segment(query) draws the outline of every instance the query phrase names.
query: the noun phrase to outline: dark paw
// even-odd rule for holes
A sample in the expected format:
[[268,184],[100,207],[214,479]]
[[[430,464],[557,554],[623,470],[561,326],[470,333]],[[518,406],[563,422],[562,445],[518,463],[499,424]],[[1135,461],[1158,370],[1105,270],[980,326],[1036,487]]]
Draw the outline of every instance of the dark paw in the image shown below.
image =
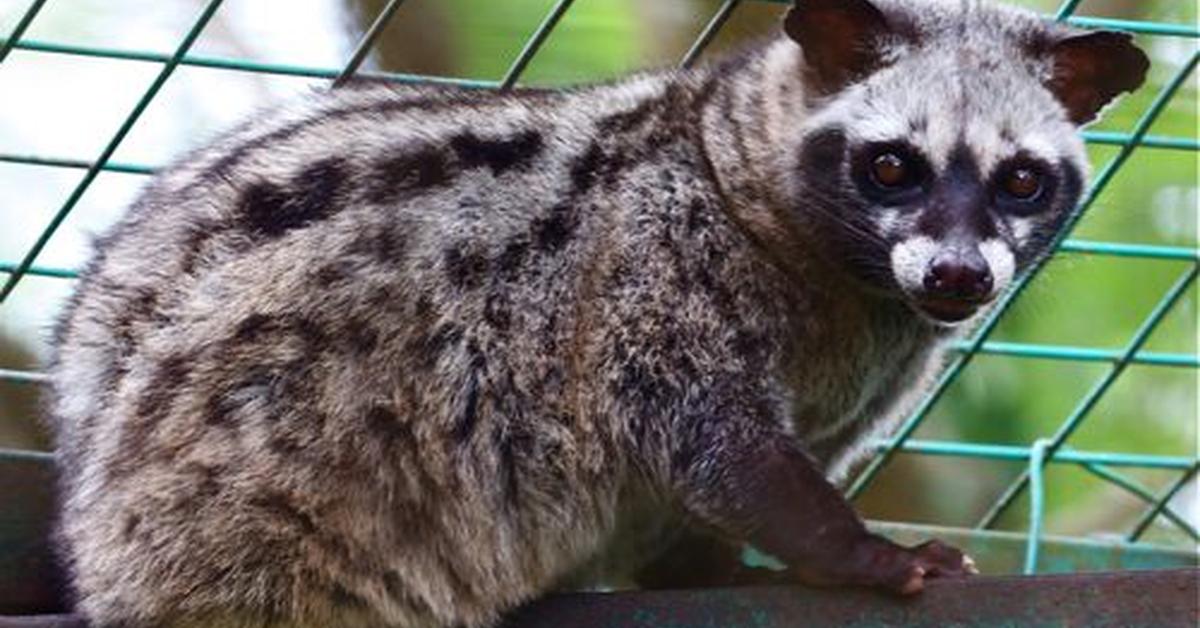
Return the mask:
[[910,595],[922,591],[927,579],[965,577],[978,573],[973,560],[955,548],[935,540],[910,548],[900,546],[880,537],[870,536],[857,545],[842,568],[842,575],[847,583],[879,587],[904,595]]
[[945,544],[937,540],[932,540],[910,549],[926,572],[926,577],[963,577],[978,574],[978,570],[975,566],[973,559],[956,548]]

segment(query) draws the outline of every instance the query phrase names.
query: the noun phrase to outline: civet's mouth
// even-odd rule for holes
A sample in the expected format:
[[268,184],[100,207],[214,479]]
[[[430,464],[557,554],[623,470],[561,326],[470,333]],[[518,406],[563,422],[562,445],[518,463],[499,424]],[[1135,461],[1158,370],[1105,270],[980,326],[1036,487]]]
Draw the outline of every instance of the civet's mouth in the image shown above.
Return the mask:
[[911,303],[917,311],[939,323],[950,325],[962,322],[972,317],[992,299],[976,300],[963,300],[939,298],[925,298],[923,299],[914,299]]

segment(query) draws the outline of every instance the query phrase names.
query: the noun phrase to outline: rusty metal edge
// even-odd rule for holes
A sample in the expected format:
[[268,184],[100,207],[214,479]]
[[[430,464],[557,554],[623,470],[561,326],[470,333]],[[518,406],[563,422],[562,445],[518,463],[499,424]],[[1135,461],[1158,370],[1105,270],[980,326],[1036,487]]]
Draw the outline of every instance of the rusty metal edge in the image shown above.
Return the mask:
[[582,628],[716,628],[781,628],[801,625],[814,628],[900,626],[916,628],[983,626],[1086,626],[1096,628],[1195,628],[1200,612],[1200,569],[1180,569],[1060,575],[981,577],[963,580],[932,581],[922,594],[904,599],[864,590],[819,590],[797,587],[784,587],[553,595],[518,612],[505,624],[506,628],[555,628],[563,626]]
[[88,628],[86,621],[78,615],[63,615],[10,616],[0,616],[0,628]]
[[[532,603],[503,622],[503,628],[707,628],[860,627],[901,626],[917,628],[1012,626],[1087,626],[1091,628],[1195,628],[1200,612],[1200,569],[1181,569],[1068,575],[981,577],[964,580],[933,581],[922,594],[905,599],[863,590],[817,590],[798,587],[772,587],[729,589],[560,594]],[[85,623],[76,615],[51,615],[0,618],[0,628],[85,628]]]

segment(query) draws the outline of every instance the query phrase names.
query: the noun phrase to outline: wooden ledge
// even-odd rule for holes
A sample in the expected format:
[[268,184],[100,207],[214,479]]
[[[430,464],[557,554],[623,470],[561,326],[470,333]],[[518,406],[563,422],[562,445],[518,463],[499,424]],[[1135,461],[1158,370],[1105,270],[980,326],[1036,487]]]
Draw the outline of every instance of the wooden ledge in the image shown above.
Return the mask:
[[822,590],[797,587],[782,587],[557,595],[537,603],[517,614],[508,626],[512,628],[604,627],[609,628],[696,628],[873,627],[942,628],[950,626],[1086,626],[1090,628],[1195,628],[1200,614],[1200,569],[1182,569],[1031,576],[978,577],[964,580],[932,581],[923,593],[906,599],[865,590]]
[[[934,628],[980,626],[1085,626],[1091,628],[1195,628],[1200,612],[1200,569],[1178,569],[1061,575],[986,577],[952,581],[934,581],[922,594],[905,599],[863,590],[820,590],[795,587],[761,587],[730,589],[559,594],[535,603],[518,612],[504,624],[505,628],[702,628],[881,627]],[[0,618],[0,628],[84,628],[83,622],[70,614]]]

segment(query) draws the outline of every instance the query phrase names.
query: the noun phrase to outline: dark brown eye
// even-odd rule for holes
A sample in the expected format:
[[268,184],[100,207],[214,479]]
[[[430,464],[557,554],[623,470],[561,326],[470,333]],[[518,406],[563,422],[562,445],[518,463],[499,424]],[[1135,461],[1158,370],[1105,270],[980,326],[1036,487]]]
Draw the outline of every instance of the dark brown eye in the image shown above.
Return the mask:
[[1023,200],[1029,200],[1037,196],[1042,191],[1042,183],[1040,174],[1031,168],[1025,167],[1018,167],[1009,172],[1003,182],[1005,192],[1016,199]]
[[906,161],[897,154],[888,152],[876,156],[872,163],[872,176],[876,183],[884,187],[893,188],[904,185],[909,180],[909,167]]

